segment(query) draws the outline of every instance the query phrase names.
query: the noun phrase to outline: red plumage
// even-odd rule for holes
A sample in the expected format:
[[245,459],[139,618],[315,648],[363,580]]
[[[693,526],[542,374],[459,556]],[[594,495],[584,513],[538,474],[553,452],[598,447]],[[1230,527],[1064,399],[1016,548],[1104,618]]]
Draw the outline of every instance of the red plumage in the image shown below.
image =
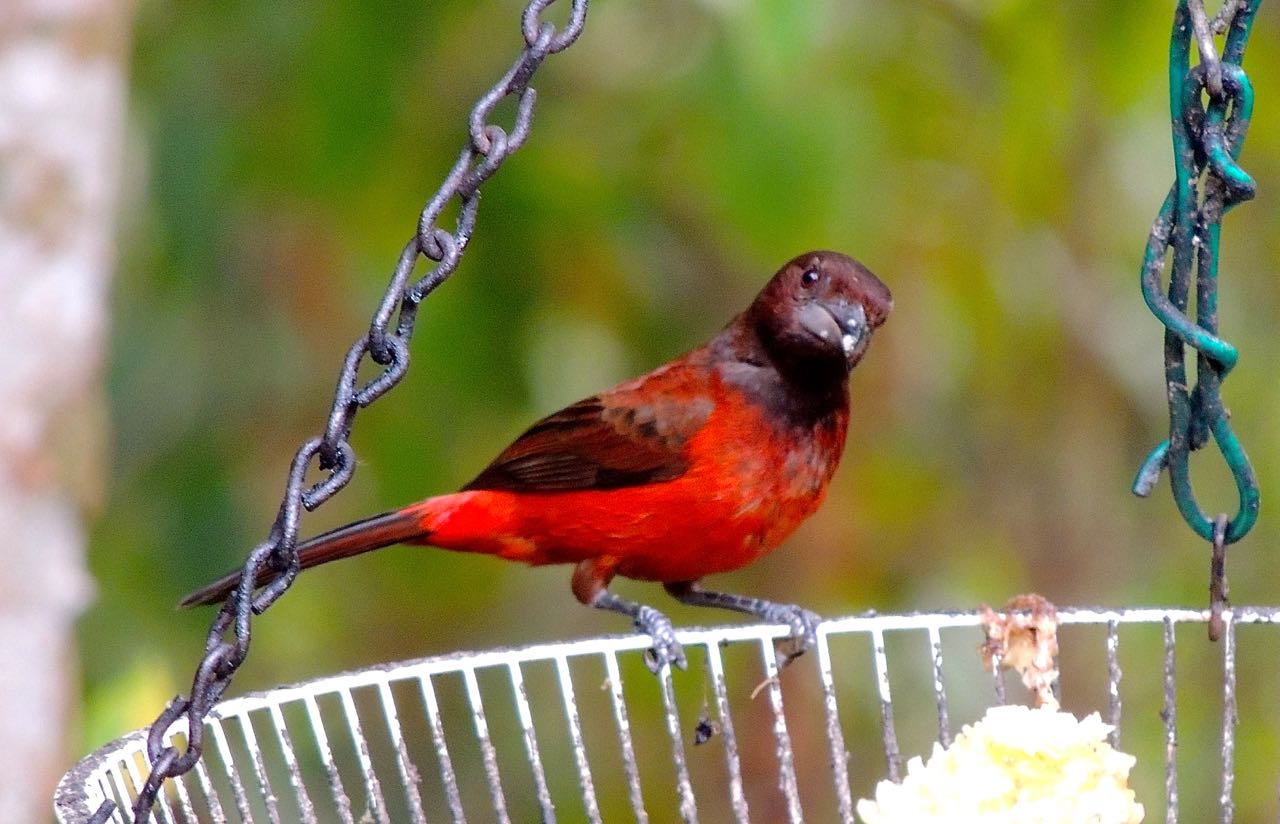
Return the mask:
[[[797,634],[811,640],[814,616],[798,608],[699,590],[696,582],[705,575],[738,569],[774,549],[819,507],[843,450],[849,413],[848,375],[893,304],[888,289],[858,262],[836,252],[814,252],[794,258],[773,277],[753,303],[709,343],[649,373],[563,409],[532,426],[460,492],[439,496],[323,534],[298,546],[302,568],[398,543],[422,544],[536,564],[576,563],[572,589],[582,602],[626,613],[655,638],[658,661],[683,661],[667,621],[657,611],[616,598],[605,590],[614,575],[663,583],[680,600],[735,609],[791,623]],[[230,575],[187,597],[185,605],[218,601],[237,584],[238,575]]]

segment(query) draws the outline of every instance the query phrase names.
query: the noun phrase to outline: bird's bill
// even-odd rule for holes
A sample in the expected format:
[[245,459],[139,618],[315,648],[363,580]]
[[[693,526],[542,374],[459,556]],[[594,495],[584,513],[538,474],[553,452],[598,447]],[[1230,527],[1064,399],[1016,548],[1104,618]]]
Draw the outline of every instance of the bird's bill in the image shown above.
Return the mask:
[[858,302],[848,303],[842,301],[835,303],[812,303],[802,309],[799,318],[800,325],[806,332],[840,349],[846,358],[851,359],[861,354],[870,338],[872,328],[867,319],[865,308]]

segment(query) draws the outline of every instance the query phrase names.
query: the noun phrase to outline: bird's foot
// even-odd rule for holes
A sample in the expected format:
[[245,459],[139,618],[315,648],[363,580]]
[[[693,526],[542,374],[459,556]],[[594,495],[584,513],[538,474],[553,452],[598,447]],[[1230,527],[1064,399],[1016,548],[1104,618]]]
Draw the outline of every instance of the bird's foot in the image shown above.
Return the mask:
[[758,613],[764,622],[771,623],[786,624],[792,629],[791,637],[779,641],[777,653],[779,670],[817,644],[816,630],[818,625],[822,620],[819,615],[797,605],[765,602]]
[[662,613],[652,607],[640,605],[633,622],[639,631],[650,636],[654,643],[644,654],[645,662],[649,669],[656,674],[668,665],[687,671],[687,661],[682,646],[676,638],[674,627],[669,619]]

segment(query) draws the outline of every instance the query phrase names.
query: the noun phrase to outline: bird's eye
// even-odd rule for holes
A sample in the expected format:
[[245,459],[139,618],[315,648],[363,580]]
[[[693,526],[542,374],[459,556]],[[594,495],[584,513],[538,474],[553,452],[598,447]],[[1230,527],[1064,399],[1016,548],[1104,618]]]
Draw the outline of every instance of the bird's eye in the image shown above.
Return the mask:
[[810,268],[803,272],[800,279],[801,285],[806,288],[813,286],[819,279],[820,275],[816,269]]

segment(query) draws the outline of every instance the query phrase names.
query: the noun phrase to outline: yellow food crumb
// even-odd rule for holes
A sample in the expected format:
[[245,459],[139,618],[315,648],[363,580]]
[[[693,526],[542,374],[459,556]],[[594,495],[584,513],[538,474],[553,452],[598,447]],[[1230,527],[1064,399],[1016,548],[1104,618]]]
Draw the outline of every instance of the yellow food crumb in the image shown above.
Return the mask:
[[927,763],[917,756],[908,762],[907,774],[901,784],[881,780],[872,799],[859,800],[856,811],[865,824],[925,824],[929,822],[998,822],[1002,824],[1139,824],[1145,813],[1126,783],[1136,758],[1113,749],[1105,740],[1111,729],[1095,712],[1082,720],[1056,709],[1003,706],[990,709],[980,722],[967,726],[946,750],[936,743]]

